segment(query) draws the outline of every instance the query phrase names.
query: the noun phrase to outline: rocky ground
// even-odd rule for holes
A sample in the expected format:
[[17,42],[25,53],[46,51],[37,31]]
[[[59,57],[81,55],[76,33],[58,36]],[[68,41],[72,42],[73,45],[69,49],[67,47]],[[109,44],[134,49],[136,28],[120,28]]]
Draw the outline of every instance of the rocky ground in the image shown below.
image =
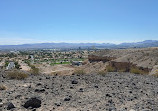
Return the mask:
[[5,90],[0,90],[0,111],[10,110],[19,111],[158,111],[158,79],[152,76],[146,75],[139,75],[127,73],[118,73],[112,72],[114,73],[110,73],[103,75],[94,74],[76,75],[51,75],[53,76],[45,75],[31,76],[23,80],[12,80],[5,78],[1,75],[0,80],[1,84],[5,85],[8,88]]

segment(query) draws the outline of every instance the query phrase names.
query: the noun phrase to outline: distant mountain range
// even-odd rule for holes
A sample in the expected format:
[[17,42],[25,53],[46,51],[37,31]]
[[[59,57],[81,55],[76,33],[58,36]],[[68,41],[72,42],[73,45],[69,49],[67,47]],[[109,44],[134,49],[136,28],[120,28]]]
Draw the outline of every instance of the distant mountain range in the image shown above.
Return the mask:
[[158,47],[158,40],[146,40],[141,42],[125,43],[118,44],[104,43],[40,43],[30,44],[14,45],[0,45],[0,49],[2,50],[7,49],[12,49],[10,50],[17,49],[15,50],[26,49],[51,49],[49,48],[58,49],[77,49],[82,48],[80,49],[91,48],[107,48],[111,49],[126,48],[139,48],[154,47]]

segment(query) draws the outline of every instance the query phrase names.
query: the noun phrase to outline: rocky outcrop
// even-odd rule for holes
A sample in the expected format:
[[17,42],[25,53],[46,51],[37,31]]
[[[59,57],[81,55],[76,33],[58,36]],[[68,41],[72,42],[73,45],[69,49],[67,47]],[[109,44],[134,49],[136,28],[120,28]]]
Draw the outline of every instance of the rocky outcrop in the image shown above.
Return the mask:
[[105,57],[94,55],[89,55],[88,58],[89,61],[92,62],[99,62],[100,61],[105,62],[110,61],[117,58],[111,57],[105,56]]
[[131,63],[127,62],[120,62],[110,61],[109,64],[109,66],[114,67],[116,72],[120,70],[123,70],[125,72],[129,72],[132,66],[135,66]]
[[[121,49],[105,50],[99,50],[93,53],[91,58],[91,55],[89,56],[90,58],[89,60],[92,61],[96,61],[97,63],[98,59],[97,58],[101,58],[98,60],[105,61],[111,61],[111,60],[108,59],[104,60],[102,59],[105,58],[109,58],[111,57],[115,59],[113,61],[118,62],[129,62],[133,64],[135,64],[140,67],[152,69],[155,65],[158,65],[158,48],[137,48],[135,49]],[[93,56],[94,54],[95,56]],[[96,60],[95,58],[96,57]]]
[[129,62],[122,62],[110,61],[109,64],[111,67],[114,67],[116,72],[118,71],[127,72],[131,72],[129,71],[133,68],[134,69],[138,69],[145,73],[145,74],[149,74],[149,72],[153,69],[141,67],[136,65],[137,64],[133,64]]

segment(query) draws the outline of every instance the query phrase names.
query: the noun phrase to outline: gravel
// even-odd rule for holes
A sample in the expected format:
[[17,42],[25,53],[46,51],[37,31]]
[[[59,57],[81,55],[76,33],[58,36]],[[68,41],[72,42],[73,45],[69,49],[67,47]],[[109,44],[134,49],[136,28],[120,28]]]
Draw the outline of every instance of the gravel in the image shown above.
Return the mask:
[[[158,79],[152,76],[144,75],[140,75],[128,73],[118,73],[112,72],[114,73],[109,73],[104,75],[104,76],[96,74],[71,75],[67,75],[61,76],[62,75],[52,76],[45,75],[31,76],[24,80],[11,80],[0,76],[1,83],[7,87],[7,89],[0,92],[0,111],[7,111],[8,103],[11,103],[11,110],[18,111],[30,111],[34,110],[39,111],[158,111]],[[31,101],[34,97],[41,98],[35,101],[39,104],[29,107],[30,103],[27,108],[23,105],[30,100]]]

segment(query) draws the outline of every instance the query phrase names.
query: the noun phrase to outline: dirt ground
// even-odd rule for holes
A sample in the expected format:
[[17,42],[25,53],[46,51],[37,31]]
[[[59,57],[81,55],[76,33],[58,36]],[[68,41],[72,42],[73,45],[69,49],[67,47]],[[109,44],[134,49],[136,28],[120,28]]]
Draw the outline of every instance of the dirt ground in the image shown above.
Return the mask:
[[76,67],[67,64],[65,65],[64,65],[61,64],[52,66],[48,65],[39,65],[40,72],[46,74],[58,74],[61,75],[59,74],[66,75],[71,75],[73,72],[75,68]]

